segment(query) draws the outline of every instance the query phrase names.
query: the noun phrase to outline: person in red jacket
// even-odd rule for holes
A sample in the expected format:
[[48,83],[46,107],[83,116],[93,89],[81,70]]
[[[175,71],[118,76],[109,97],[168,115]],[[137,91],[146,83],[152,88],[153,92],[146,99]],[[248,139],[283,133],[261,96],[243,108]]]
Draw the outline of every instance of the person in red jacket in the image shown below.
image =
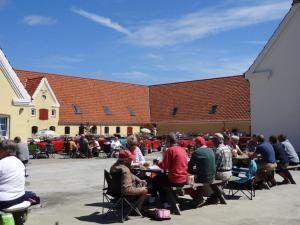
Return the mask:
[[168,205],[167,201],[166,194],[163,188],[170,186],[183,186],[187,181],[188,171],[187,173],[188,164],[188,160],[187,162],[188,157],[187,152],[181,147],[176,145],[176,137],[175,133],[170,133],[166,138],[166,143],[167,149],[164,153],[163,159],[156,164],[166,173],[161,174],[154,179],[153,186],[154,190],[159,192],[160,199],[163,207],[165,209]]

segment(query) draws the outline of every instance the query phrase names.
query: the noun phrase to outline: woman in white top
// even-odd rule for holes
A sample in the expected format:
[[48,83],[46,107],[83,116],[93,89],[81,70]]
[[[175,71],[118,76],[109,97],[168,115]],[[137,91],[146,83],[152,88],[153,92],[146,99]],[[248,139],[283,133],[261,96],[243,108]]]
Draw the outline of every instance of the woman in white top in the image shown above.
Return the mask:
[[16,151],[16,144],[11,140],[4,140],[0,142],[0,210],[3,209],[8,208],[14,205],[21,203],[25,200],[25,168],[23,164],[19,159],[14,156]]
[[139,147],[138,146],[138,141],[136,136],[132,135],[131,135],[127,137],[127,144],[128,148],[135,157],[136,158],[132,161],[132,165],[135,166],[144,165],[146,162],[144,157]]

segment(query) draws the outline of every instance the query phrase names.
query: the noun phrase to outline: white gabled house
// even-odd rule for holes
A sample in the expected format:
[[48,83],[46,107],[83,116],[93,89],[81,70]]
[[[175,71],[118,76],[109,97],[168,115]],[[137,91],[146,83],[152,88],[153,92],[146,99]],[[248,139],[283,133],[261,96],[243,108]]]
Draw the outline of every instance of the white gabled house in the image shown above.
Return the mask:
[[252,133],[259,133],[264,134],[267,138],[271,135],[277,135],[281,133],[286,134],[298,153],[300,152],[300,41],[300,0],[294,0],[291,8],[260,54],[258,56],[247,72],[245,73],[245,77],[250,81],[251,121]]

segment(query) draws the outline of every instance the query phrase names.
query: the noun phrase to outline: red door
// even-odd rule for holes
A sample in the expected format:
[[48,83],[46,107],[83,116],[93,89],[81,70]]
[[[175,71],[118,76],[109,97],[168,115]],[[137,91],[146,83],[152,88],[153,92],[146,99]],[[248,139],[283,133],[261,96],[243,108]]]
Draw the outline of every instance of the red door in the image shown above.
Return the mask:
[[127,127],[127,136],[134,134],[133,133],[133,128],[131,127]]

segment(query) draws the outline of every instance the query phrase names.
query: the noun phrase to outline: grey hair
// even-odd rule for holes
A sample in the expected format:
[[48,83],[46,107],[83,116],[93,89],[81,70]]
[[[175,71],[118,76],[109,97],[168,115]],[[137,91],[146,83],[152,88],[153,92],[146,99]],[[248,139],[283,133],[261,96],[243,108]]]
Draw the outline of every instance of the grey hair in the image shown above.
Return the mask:
[[17,146],[15,142],[11,140],[4,140],[0,141],[0,151],[4,151],[8,152],[9,155],[15,155],[16,151],[16,146]]

